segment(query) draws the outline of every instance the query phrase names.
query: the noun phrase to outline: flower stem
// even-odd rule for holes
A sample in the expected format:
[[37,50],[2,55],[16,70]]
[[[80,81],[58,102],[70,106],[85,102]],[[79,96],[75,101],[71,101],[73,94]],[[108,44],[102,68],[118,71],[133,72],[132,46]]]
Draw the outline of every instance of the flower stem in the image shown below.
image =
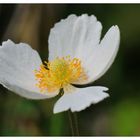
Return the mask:
[[69,109],[68,111],[69,120],[70,124],[71,132],[72,136],[79,136],[78,122],[77,118],[77,114],[76,113],[72,113]]
[[73,112],[75,125],[76,132],[76,136],[80,136],[79,135],[78,122],[78,118],[76,112],[74,114]]
[[72,114],[70,110],[68,110],[69,121],[70,125],[71,131],[72,136],[74,136],[74,128],[72,118]]

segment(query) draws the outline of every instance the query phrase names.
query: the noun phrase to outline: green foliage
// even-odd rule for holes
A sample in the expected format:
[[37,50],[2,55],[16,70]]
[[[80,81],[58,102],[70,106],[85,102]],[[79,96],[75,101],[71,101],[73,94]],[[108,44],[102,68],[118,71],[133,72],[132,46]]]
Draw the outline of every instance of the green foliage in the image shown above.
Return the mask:
[[136,136],[140,135],[140,128],[139,124],[140,120],[140,111],[139,106],[140,108],[140,104],[139,100],[135,99],[127,99],[122,101],[114,107],[112,111],[113,112],[112,123],[111,121],[112,125],[112,133],[113,135],[128,136],[133,136],[137,135]]

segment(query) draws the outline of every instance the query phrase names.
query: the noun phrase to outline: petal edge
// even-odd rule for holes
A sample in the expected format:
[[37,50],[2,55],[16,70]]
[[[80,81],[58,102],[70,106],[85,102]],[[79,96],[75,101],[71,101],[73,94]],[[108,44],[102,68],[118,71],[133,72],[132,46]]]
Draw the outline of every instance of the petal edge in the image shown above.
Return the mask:
[[82,89],[77,88],[77,90],[75,92],[71,93],[65,93],[56,103],[54,107],[54,108],[53,112],[56,113],[62,112],[67,110],[69,109],[73,112],[78,111],[76,112],[83,110],[88,107],[92,104],[95,104],[99,102],[108,97],[109,97],[109,93],[108,95],[105,91],[109,90],[107,89],[109,88],[98,86],[97,87],[93,87],[81,88]]

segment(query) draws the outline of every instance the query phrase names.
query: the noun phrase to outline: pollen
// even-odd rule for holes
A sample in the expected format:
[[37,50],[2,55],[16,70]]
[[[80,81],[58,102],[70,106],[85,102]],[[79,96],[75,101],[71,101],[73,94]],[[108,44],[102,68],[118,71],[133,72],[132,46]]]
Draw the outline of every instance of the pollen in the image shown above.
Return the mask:
[[54,92],[63,88],[64,90],[64,88],[68,90],[69,88],[67,87],[71,87],[70,85],[75,83],[77,82],[81,82],[87,80],[87,76],[85,72],[83,67],[82,66],[80,59],[76,58],[71,59],[70,56],[60,58],[58,57],[52,61],[48,62],[45,61],[44,64],[41,64],[39,70],[35,70],[35,76],[37,81],[38,81],[36,85],[40,90],[42,92],[50,92],[48,93]]

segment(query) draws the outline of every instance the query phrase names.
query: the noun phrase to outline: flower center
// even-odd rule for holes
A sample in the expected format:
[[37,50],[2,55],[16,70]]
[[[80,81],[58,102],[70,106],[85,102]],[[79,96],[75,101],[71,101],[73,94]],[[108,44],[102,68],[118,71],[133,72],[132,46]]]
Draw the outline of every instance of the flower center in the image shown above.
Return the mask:
[[64,88],[69,89],[65,87],[67,87],[71,84],[78,83],[79,81],[79,83],[83,81],[87,80],[87,76],[81,64],[81,61],[77,58],[75,58],[71,59],[70,56],[66,56],[68,57],[58,58],[58,57],[54,60],[50,62],[43,62],[46,64],[41,64],[40,69],[35,71],[35,76],[38,82],[37,84],[36,84],[39,88],[41,92],[45,92],[46,91],[52,93],[50,92],[54,92],[59,89]]

